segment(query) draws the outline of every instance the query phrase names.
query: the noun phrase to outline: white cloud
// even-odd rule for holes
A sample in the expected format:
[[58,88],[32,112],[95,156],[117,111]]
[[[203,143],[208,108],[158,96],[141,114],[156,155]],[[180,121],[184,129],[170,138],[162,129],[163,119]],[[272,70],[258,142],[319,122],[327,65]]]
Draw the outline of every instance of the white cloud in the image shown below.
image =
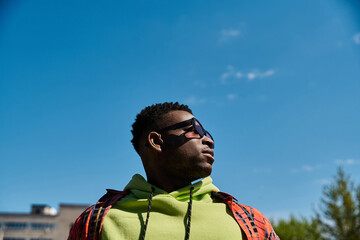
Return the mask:
[[201,98],[194,96],[192,96],[190,97],[185,100],[184,101],[185,104],[192,105],[198,105],[206,103],[207,99],[206,101],[206,98]]
[[263,73],[262,77],[266,77],[271,76],[276,72],[273,70],[269,70],[267,71],[264,73]]
[[360,160],[350,159],[337,159],[333,162],[335,162],[335,164],[342,165],[353,165],[360,164]]
[[356,44],[360,44],[360,32],[356,34],[355,34],[353,38],[353,39]]
[[248,79],[251,80],[255,79],[256,78],[256,74],[255,73],[251,73],[251,72],[247,74]]
[[326,185],[331,183],[331,180],[329,179],[319,179],[314,182],[317,184],[322,185]]
[[243,77],[243,73],[239,72],[236,72],[235,75],[236,78],[240,78]]
[[223,73],[220,77],[221,81],[221,82],[225,84],[226,82],[227,84],[227,80],[232,74],[228,72]]
[[241,34],[240,30],[236,29],[223,29],[222,31],[221,29],[219,41],[223,43],[227,42],[231,39],[236,38]]
[[235,100],[237,97],[237,95],[235,94],[228,94],[227,97],[228,100]]
[[269,77],[275,74],[275,70],[272,69],[262,72],[258,70],[254,70],[250,72],[246,73],[244,73],[241,71],[236,70],[232,65],[228,65],[226,71],[220,75],[220,83],[223,84],[229,84],[231,79],[235,80],[240,79],[244,77],[248,79],[249,81],[253,81],[253,80],[258,78],[258,79],[262,78]]
[[317,169],[321,168],[321,166],[320,165],[312,166],[308,165],[304,165],[300,168],[295,168],[290,170],[290,173],[306,172],[311,172]]
[[308,165],[304,165],[302,168],[304,171],[309,172],[313,171],[314,169],[314,168]]
[[248,80],[251,81],[257,78],[262,78],[269,77],[273,75],[274,75],[275,71],[275,70],[272,69],[264,72],[260,72],[259,70],[254,70],[248,73],[247,76]]
[[234,67],[232,65],[228,65],[227,68],[226,72],[222,73],[220,77],[221,83],[224,84],[228,84],[228,80],[226,79],[233,78],[235,75]]

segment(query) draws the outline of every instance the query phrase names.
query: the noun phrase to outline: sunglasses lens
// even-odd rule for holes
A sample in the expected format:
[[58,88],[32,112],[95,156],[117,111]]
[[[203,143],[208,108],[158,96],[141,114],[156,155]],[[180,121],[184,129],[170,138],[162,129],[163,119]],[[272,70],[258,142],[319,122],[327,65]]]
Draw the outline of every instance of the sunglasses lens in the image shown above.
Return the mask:
[[200,123],[197,121],[195,121],[195,129],[202,138],[205,134],[204,131],[204,130]]

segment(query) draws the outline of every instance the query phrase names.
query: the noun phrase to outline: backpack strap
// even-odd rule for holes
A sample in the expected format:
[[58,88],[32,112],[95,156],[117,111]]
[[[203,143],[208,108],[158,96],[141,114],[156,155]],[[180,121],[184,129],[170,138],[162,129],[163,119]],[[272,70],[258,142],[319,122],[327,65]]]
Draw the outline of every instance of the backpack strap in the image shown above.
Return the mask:
[[235,198],[228,194],[223,192],[214,192],[211,196],[219,198],[228,205],[235,219],[246,236],[248,240],[281,240],[276,234],[271,225],[270,221],[262,214],[256,209],[242,204],[239,204]]
[[129,191],[119,191],[111,189],[107,189],[107,193],[100,198],[96,204],[91,206],[84,211],[76,220],[70,231],[69,235],[68,240],[99,240],[101,236],[102,225],[106,215],[113,205],[122,198],[130,193]]

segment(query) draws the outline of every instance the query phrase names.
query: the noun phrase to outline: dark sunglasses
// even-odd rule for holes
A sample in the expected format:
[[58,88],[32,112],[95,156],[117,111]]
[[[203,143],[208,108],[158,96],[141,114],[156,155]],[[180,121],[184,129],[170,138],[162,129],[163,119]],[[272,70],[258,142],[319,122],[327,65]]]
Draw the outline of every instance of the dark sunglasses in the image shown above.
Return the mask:
[[215,141],[214,140],[210,133],[204,129],[200,122],[199,122],[195,117],[188,120],[181,122],[175,124],[161,129],[157,130],[157,132],[161,132],[171,130],[175,130],[184,127],[192,125],[194,130],[195,131],[190,131],[185,133],[184,136],[187,138],[201,138],[205,136],[209,138],[213,141]]

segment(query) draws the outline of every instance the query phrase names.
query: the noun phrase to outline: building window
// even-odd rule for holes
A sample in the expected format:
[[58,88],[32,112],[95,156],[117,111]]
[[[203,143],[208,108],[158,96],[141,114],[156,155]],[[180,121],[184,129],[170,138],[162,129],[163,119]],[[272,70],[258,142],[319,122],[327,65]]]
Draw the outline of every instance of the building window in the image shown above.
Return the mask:
[[29,240],[52,240],[54,239],[48,238],[32,238]]
[[8,237],[4,237],[3,240],[25,240],[25,238],[16,238]]
[[26,228],[27,224],[24,222],[4,222],[6,223],[2,223],[2,227],[8,230],[21,230]]
[[31,229],[34,230],[54,230],[56,228],[56,224],[52,223],[31,223],[30,226]]

